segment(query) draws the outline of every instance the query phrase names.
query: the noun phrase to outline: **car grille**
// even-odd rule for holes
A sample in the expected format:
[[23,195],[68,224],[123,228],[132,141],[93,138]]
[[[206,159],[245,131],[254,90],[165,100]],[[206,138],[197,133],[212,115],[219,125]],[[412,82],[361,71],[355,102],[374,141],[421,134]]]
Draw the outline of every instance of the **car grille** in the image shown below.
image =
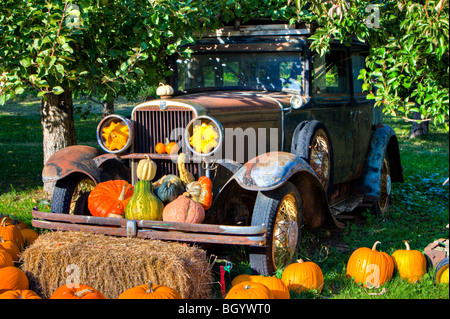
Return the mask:
[[[156,153],[155,146],[160,142],[165,143],[166,139],[172,137],[171,141],[174,141],[181,145],[181,151],[189,155],[189,150],[184,145],[182,137],[185,128],[194,116],[194,113],[188,109],[177,107],[169,107],[163,111],[157,106],[141,107],[135,111],[133,116],[133,120],[135,124],[135,130],[134,153]],[[155,180],[165,175],[170,174],[178,175],[178,169],[176,164],[170,159],[154,159],[157,166],[157,173]],[[187,163],[186,168],[198,179],[198,164],[191,163]]]

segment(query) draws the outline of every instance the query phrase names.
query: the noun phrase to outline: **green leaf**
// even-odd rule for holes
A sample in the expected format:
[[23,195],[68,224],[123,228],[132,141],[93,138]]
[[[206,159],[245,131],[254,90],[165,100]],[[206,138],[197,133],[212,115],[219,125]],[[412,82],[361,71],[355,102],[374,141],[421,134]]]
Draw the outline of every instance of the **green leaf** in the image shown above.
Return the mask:
[[55,86],[55,88],[54,86],[52,92],[56,95],[62,94],[64,91],[64,89],[63,88],[59,86]]
[[25,90],[23,87],[17,87],[15,90],[15,94],[18,95],[22,94]]
[[21,66],[25,67],[23,68],[28,68],[31,64],[32,62],[30,57],[28,57],[26,58],[19,61],[21,62],[19,62]]

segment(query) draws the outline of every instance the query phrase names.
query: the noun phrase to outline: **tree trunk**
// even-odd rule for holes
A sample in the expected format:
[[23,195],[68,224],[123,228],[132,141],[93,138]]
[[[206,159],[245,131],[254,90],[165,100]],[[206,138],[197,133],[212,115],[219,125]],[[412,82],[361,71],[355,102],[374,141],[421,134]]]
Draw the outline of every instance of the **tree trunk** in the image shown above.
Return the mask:
[[[413,138],[424,135],[428,134],[429,130],[429,121],[422,121],[421,123],[413,122],[412,123],[411,129],[410,131],[409,138]],[[422,118],[421,117],[420,113],[414,111],[413,115],[413,119],[415,120],[419,120]]]
[[[41,122],[43,129],[43,159],[44,165],[55,152],[68,146],[76,144],[76,135],[74,123],[72,94],[71,90],[67,89],[61,94],[57,95],[49,93],[44,96],[41,102]],[[53,191],[54,183],[44,183],[44,190],[51,199]]]
[[109,115],[114,114],[114,99],[110,101],[106,101],[106,100],[102,102],[103,114],[103,116],[105,116]]

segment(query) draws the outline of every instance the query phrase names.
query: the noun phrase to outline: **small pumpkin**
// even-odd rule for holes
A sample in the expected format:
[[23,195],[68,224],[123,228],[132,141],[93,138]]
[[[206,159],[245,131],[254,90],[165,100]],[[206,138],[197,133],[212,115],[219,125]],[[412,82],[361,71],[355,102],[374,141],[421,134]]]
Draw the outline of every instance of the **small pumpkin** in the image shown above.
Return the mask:
[[156,144],[155,149],[156,153],[161,154],[165,154],[166,152],[166,145],[164,143],[160,142]]
[[138,219],[149,220],[155,220],[159,221],[162,220],[162,216],[164,205],[160,199],[155,195],[153,191],[153,187],[151,182],[147,180],[140,180],[135,184],[134,188],[134,192],[127,205],[125,211],[125,219],[133,219],[140,220]]
[[145,155],[146,159],[139,160],[136,170],[136,173],[139,180],[147,180],[152,181],[156,174],[157,167],[156,163],[150,158],[148,154]]
[[14,266],[14,262],[12,257],[5,249],[0,246],[0,268]]
[[88,197],[88,208],[91,214],[92,215],[98,217],[124,218],[125,209],[133,193],[133,186],[124,180],[111,180],[105,182],[99,183],[90,193]]
[[117,299],[182,299],[181,295],[175,290],[169,287],[162,285],[153,285],[151,281],[147,284],[138,286],[128,289],[121,294]]
[[14,220],[10,217],[7,215],[3,215],[5,214],[0,213],[0,221],[1,223],[4,219],[5,220],[5,224],[8,225],[13,224]]
[[37,293],[31,290],[8,290],[0,294],[0,299],[42,299]]
[[449,282],[449,258],[447,257],[440,261],[436,267],[434,279],[434,282],[437,284],[445,283],[448,284]]
[[426,272],[426,258],[423,253],[417,250],[411,250],[408,242],[405,242],[406,249],[396,250],[392,255],[395,267],[399,273],[401,278],[408,280],[411,283],[421,280],[423,276]]
[[20,269],[16,267],[12,266],[8,266],[6,267],[0,268],[0,290],[25,290],[29,289],[29,281],[27,277],[24,272]]
[[189,198],[184,195],[177,196],[179,197],[165,206],[162,215],[163,221],[177,222],[192,223],[200,223],[204,221],[205,215],[205,210],[200,204]]
[[0,225],[0,237],[2,237],[4,241],[12,241],[17,244],[20,250],[23,247],[24,243],[22,235],[19,228],[15,225],[12,223],[6,223],[7,219],[8,218],[4,217],[1,222]]
[[166,204],[174,200],[183,193],[184,189],[183,183],[179,177],[175,175],[164,175],[161,179],[157,181],[158,186],[155,191],[156,194],[161,201]]
[[167,97],[173,95],[174,91],[172,87],[169,85],[165,84],[161,82],[160,81],[159,85],[156,90],[156,94],[161,97]]
[[25,222],[21,221],[16,218],[15,218],[12,223],[14,225],[20,230],[27,229],[29,228],[27,224]]
[[1,247],[9,253],[13,259],[13,261],[19,261],[19,258],[20,250],[16,243],[12,241],[5,241],[0,235],[0,247]]
[[225,297],[225,299],[273,299],[273,296],[270,290],[266,286],[261,283],[250,281],[244,281],[232,287],[229,291]]
[[242,282],[247,281],[252,281],[252,279],[253,275],[247,274],[241,274],[232,279],[231,286],[234,286]]
[[305,262],[301,259],[294,263],[288,265],[283,271],[281,279],[290,291],[294,292],[299,293],[310,290],[317,290],[320,292],[322,291],[324,280],[323,274],[320,267],[316,263],[312,262]]
[[366,247],[362,247],[355,250],[350,257],[347,263],[347,277],[353,278],[356,283],[361,283],[366,287],[379,287],[392,278],[394,266],[392,258],[386,253],[377,251],[376,246],[381,243],[378,241],[373,244],[372,249]]
[[190,183],[195,181],[195,179],[192,173],[187,170],[185,166],[186,158],[186,154],[182,153],[181,152],[178,156],[177,165],[179,172],[180,178],[182,181],[184,185],[186,185]]
[[290,299],[290,293],[288,288],[284,282],[280,279],[276,277],[271,277],[255,275],[251,277],[251,281],[254,282],[260,283],[266,286],[270,291],[272,293],[273,299]]
[[23,229],[21,230],[22,236],[24,240],[24,246],[26,247],[32,244],[39,236],[39,235],[35,230],[28,228],[27,229]]
[[166,146],[165,144],[166,153],[170,155],[178,153],[178,152],[180,148],[177,143],[173,141],[171,142],[167,141]]
[[212,201],[212,183],[211,179],[205,176],[202,176],[196,181],[190,183],[186,185],[186,192],[188,193],[189,197],[199,203],[204,207],[205,211],[211,207]]
[[64,285],[57,288],[50,298],[51,299],[107,299],[101,292],[94,288],[88,285],[79,284],[77,285]]

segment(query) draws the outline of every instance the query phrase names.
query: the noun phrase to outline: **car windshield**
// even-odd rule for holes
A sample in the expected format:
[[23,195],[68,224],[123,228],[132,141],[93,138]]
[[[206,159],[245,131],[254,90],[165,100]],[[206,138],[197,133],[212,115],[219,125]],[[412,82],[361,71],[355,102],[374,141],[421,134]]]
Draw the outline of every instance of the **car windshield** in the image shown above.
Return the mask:
[[182,59],[178,59],[176,65],[176,71],[178,83],[177,87],[178,91],[188,91],[202,89],[242,89],[276,91],[288,91],[296,93],[303,93],[302,80],[302,57],[301,52],[216,52],[213,54],[192,54],[190,58]]

